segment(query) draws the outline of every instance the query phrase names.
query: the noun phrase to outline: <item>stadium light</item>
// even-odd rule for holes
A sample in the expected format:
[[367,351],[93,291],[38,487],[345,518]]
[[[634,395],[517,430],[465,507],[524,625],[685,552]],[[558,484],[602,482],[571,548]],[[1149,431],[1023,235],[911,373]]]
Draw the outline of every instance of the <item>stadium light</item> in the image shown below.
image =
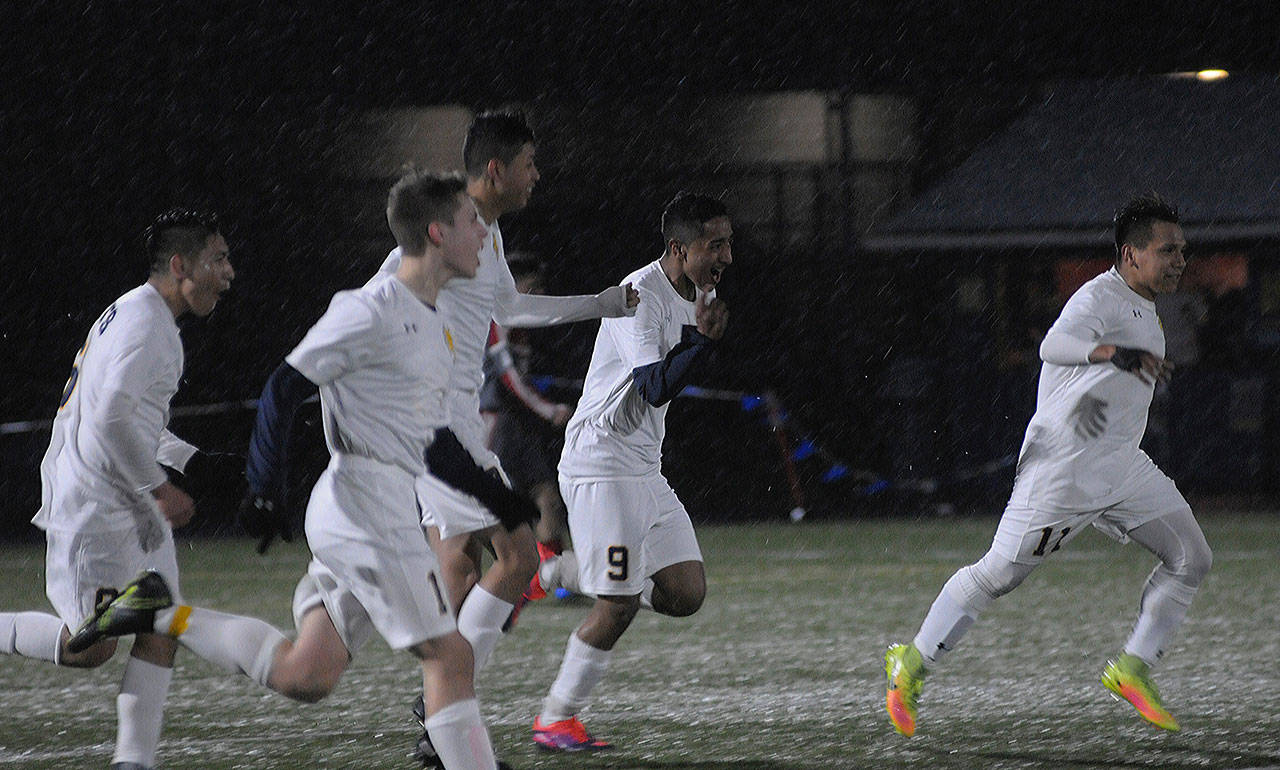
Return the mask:
[[1204,69],[1195,73],[1196,80],[1205,81],[1214,81],[1224,79],[1229,75],[1228,71],[1221,69]]

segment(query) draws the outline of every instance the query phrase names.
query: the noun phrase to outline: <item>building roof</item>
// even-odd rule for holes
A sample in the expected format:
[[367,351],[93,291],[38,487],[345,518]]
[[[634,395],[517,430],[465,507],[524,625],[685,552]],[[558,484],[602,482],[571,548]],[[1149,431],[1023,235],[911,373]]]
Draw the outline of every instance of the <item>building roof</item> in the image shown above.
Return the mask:
[[1280,238],[1280,79],[1272,75],[1233,75],[1215,82],[1175,76],[1053,82],[1043,88],[1036,104],[913,200],[904,210],[863,238],[863,247],[876,252],[1050,246],[1098,246],[1110,243],[1113,210],[1135,193],[1153,189],[1178,206],[1189,241],[1201,243],[1260,238]]

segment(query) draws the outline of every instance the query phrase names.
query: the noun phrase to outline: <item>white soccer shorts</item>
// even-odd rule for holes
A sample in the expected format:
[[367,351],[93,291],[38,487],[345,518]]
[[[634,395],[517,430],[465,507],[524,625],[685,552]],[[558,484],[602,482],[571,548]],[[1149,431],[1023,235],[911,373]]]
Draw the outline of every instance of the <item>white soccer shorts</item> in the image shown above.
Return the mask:
[[1071,541],[1087,526],[1091,525],[1122,543],[1129,542],[1128,532],[1147,522],[1176,511],[1189,510],[1189,506],[1171,479],[1156,467],[1145,453],[1138,453],[1122,484],[1124,497],[1119,503],[1103,509],[1061,512],[1037,510],[1009,505],[1002,516],[991,547],[997,553],[1019,564],[1038,564]]
[[687,561],[703,561],[690,518],[681,502],[662,475],[599,480],[576,480],[560,475],[560,489],[568,511],[568,521],[577,558],[582,594],[630,596],[640,594],[646,579],[666,566]]
[[121,589],[143,570],[155,570],[164,578],[177,603],[181,603],[175,547],[172,532],[168,527],[163,527],[163,540],[158,548],[150,553],[143,552],[137,531],[133,528],[103,532],[84,532],[50,529],[46,531],[46,593],[57,614],[72,632],[93,614],[97,592],[101,588]]
[[337,455],[314,486],[306,513],[306,535],[313,557],[307,572],[294,593],[295,623],[309,610],[322,602],[349,651],[353,656],[376,630],[392,649],[404,649],[455,630],[456,623],[445,598],[437,561],[418,522],[412,476],[401,469],[350,455]]

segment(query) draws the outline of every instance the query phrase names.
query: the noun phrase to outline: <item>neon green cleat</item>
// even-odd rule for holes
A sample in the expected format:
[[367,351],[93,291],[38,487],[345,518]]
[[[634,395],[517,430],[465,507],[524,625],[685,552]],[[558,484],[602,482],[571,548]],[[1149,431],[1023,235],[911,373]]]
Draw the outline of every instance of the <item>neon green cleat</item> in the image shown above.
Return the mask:
[[1180,726],[1174,717],[1165,709],[1155,683],[1150,679],[1148,663],[1133,655],[1124,652],[1117,660],[1109,661],[1104,669],[1101,680],[1105,687],[1117,696],[1130,702],[1142,717],[1152,724],[1159,728],[1171,731],[1180,731]]
[[916,725],[917,703],[926,674],[921,655],[914,644],[892,645],[885,654],[885,668],[887,676],[886,708],[895,729],[899,734],[909,737],[914,734]]

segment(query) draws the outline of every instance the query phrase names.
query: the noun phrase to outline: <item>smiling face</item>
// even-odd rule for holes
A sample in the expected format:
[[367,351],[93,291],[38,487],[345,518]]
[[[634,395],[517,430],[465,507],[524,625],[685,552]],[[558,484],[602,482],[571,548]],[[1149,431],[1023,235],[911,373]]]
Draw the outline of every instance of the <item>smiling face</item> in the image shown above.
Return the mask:
[[540,177],[535,161],[536,146],[527,142],[522,147],[519,153],[508,163],[503,163],[498,159],[494,159],[494,185],[500,199],[501,208],[504,213],[523,209],[529,202],[535,185]]
[[1180,226],[1175,223],[1157,220],[1151,223],[1151,236],[1146,245],[1139,247],[1132,244],[1124,244],[1121,262],[1122,273],[1131,287],[1146,299],[1154,299],[1156,295],[1176,291],[1186,265],[1186,241]]
[[717,216],[703,223],[702,232],[699,237],[684,245],[685,251],[683,273],[696,286],[705,292],[713,290],[719,282],[726,267],[732,263],[732,240],[733,232],[729,216]]
[[213,233],[206,239],[204,248],[197,254],[190,256],[177,255],[177,260],[181,263],[180,290],[183,300],[193,314],[200,317],[209,316],[223,293],[229,289],[235,273],[229,259],[229,251],[226,241],[220,233]]

